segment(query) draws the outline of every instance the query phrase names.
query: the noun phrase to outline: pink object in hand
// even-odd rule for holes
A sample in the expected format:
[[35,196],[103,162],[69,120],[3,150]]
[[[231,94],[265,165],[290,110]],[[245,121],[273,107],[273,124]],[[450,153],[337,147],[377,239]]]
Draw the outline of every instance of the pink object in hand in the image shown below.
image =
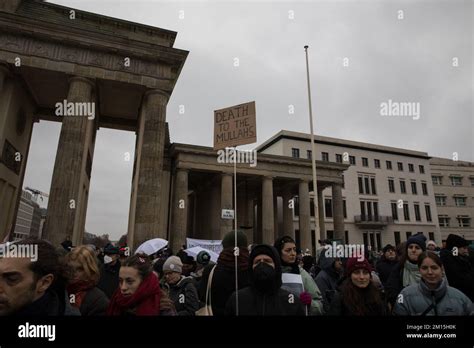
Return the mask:
[[311,295],[307,292],[302,292],[300,295],[300,301],[305,305],[310,305],[312,301],[312,299]]

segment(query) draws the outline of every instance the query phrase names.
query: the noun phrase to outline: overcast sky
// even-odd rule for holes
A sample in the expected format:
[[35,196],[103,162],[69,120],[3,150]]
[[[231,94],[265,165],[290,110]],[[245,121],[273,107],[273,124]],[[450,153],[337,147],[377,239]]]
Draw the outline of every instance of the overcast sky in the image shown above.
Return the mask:
[[[253,100],[257,107],[257,145],[282,129],[308,133],[308,111],[304,46],[309,45],[309,59],[315,132],[320,135],[423,151],[430,155],[451,158],[456,151],[460,160],[474,161],[473,72],[473,1],[442,1],[258,1],[195,1],[53,0],[58,4],[179,32],[174,47],[191,51],[168,105],[167,114],[172,142],[212,146],[213,134],[213,110]],[[99,235],[107,233],[116,240],[127,231],[131,179],[135,138],[134,133],[101,128],[97,136],[86,224],[86,231]],[[60,123],[42,121],[35,125],[24,185],[49,192],[60,128]],[[381,116],[380,104],[387,101],[420,103],[420,117]],[[124,161],[126,151],[133,155],[130,162]],[[179,114],[179,105],[184,105],[185,114]],[[458,67],[453,66],[457,57]],[[289,113],[292,105],[295,113]]]

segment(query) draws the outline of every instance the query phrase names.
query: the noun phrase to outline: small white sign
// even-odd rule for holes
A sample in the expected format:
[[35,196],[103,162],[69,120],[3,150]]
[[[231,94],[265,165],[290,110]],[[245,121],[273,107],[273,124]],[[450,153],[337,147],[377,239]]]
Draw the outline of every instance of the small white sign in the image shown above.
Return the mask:
[[221,215],[222,219],[234,219],[234,210],[230,209],[222,209],[222,213]]

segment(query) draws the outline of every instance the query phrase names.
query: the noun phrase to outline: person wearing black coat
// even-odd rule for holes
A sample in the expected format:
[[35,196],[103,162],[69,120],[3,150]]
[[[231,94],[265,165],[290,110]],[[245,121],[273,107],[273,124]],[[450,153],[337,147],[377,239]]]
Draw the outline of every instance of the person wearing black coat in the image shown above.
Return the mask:
[[[221,316],[225,315],[225,307],[228,299],[236,289],[235,278],[235,259],[234,250],[235,238],[233,230],[225,235],[222,242],[223,249],[219,256],[216,264],[210,264],[204,268],[198,289],[200,301],[204,304],[206,300],[206,292],[211,271],[215,266],[211,284],[211,305],[214,316]],[[237,244],[239,248],[239,254],[237,258],[238,282],[238,290],[243,289],[249,285],[248,272],[249,253],[247,247],[247,237],[242,231],[237,231]]]
[[100,278],[97,287],[105,293],[109,299],[112,297],[119,284],[119,273],[121,265],[119,258],[119,248],[113,246],[110,244],[104,248],[104,264],[101,264],[100,269]]
[[462,292],[474,302],[474,266],[471,262],[468,249],[469,242],[463,238],[454,234],[450,234],[446,241],[446,249],[441,250],[440,255],[445,271],[449,286],[456,288]]
[[392,271],[396,266],[398,262],[397,258],[396,253],[395,247],[389,244],[383,248],[383,254],[379,261],[377,262],[376,267],[376,271],[384,287]]
[[[225,315],[236,316],[278,316],[282,315],[289,316],[299,316],[305,315],[304,308],[298,297],[281,288],[282,284],[282,273],[280,257],[277,250],[273,247],[268,245],[257,245],[252,249],[249,262],[249,274],[250,286],[233,293],[227,302],[225,310]],[[236,298],[238,295],[238,309],[236,303]]]

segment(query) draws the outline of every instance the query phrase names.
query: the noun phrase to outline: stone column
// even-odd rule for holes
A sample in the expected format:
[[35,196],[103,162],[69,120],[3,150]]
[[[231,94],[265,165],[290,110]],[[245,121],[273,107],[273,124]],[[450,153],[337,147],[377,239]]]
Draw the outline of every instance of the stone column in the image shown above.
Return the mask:
[[[324,196],[323,194],[324,188],[320,189],[318,187],[318,211],[319,219],[320,235],[320,239],[322,240],[326,239],[325,219],[324,212]],[[316,241],[316,245],[318,248],[318,241]]]
[[[82,244],[89,187],[96,132],[96,120],[91,120],[86,116],[63,116],[61,130],[52,178],[45,228],[43,237],[51,242],[54,246],[57,246],[69,236],[74,246]],[[93,92],[94,84],[91,80],[80,77],[72,77],[70,81],[67,103],[91,103],[93,99]],[[96,105],[96,118],[99,109]]]
[[251,226],[253,227],[249,230],[247,235],[249,244],[253,244],[254,243],[254,239],[256,227],[254,220],[255,220],[255,214],[254,210],[255,206],[254,200],[253,198],[249,198],[247,202],[247,215],[246,226]]
[[175,253],[180,250],[182,245],[186,243],[187,224],[188,216],[188,207],[189,203],[188,196],[188,171],[183,169],[177,168],[176,174],[174,182],[172,214],[171,220],[170,243],[172,249]]
[[134,208],[133,215],[133,247],[135,248],[145,241],[156,237],[166,238],[167,233],[160,228],[160,220],[166,218],[166,216],[161,216],[161,201],[163,185],[162,179],[163,173],[165,134],[166,106],[169,98],[168,94],[160,90],[156,89],[147,91],[144,96],[141,109],[135,169],[136,181],[136,190],[133,195],[131,204]]
[[307,180],[302,180],[299,184],[299,220],[300,242],[300,246],[302,250],[312,249],[311,244],[311,239],[310,216],[310,207],[309,186]]
[[[290,236],[294,239],[295,239],[295,235],[293,221],[293,211],[294,209],[290,208],[290,200],[293,199],[293,195],[292,195],[290,190],[286,189],[283,193],[282,197],[283,199],[283,231],[280,231],[279,235],[281,236],[286,235]],[[293,206],[294,208],[294,200],[293,202]]]
[[[221,209],[232,209],[233,205],[233,174],[223,173],[221,175]],[[222,239],[225,234],[233,230],[234,220],[230,219],[224,219],[220,218],[220,237]],[[221,211],[220,210],[219,215],[221,217]]]
[[343,206],[342,189],[342,185],[338,183],[334,183],[332,186],[332,195],[333,213],[334,231],[334,235],[336,239],[340,239],[344,240],[344,223]]
[[278,196],[276,195],[274,195],[273,200],[273,205],[274,223],[274,237],[273,235],[274,240],[278,239],[280,233],[278,223]]
[[273,179],[267,175],[262,178],[262,243],[267,244],[273,245],[274,239],[274,214],[273,191]]

